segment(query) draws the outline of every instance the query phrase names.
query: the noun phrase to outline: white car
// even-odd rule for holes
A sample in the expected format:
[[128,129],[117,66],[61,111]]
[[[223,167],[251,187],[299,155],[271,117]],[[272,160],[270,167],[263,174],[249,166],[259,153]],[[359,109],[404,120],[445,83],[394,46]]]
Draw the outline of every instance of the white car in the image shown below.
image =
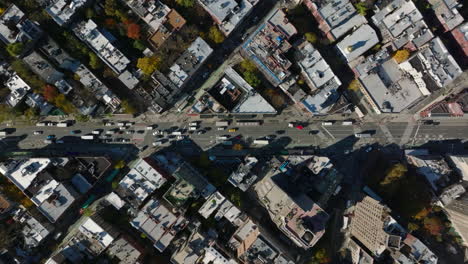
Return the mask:
[[294,128],[294,122],[293,124],[292,122],[288,124],[288,127],[292,128],[293,126]]
[[220,131],[224,130],[227,128],[225,127],[218,127],[217,130]]
[[105,122],[105,126],[111,126],[115,125],[111,122],[107,122],[106,124]]
[[39,135],[43,134],[43,131],[34,131],[33,135],[34,134],[35,135]]
[[163,144],[161,141],[155,141],[157,142],[153,142],[152,145],[155,146],[159,146]]
[[178,139],[176,140],[181,140],[185,138],[186,137],[182,135],[178,135],[176,138]]
[[148,126],[147,125],[146,130],[152,130],[155,128],[152,126]]
[[94,130],[93,129],[92,134],[98,135],[102,132],[99,130]]
[[48,121],[47,126],[53,126],[56,125],[52,122],[49,122]]

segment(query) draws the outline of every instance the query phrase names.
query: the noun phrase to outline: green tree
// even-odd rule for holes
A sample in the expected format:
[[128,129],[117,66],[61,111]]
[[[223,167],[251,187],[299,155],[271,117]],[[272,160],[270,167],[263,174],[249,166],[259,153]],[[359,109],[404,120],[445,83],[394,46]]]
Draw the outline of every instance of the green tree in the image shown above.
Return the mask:
[[121,105],[123,109],[126,114],[130,114],[132,115],[136,114],[137,111],[135,107],[127,100],[122,100]]
[[136,50],[137,49],[141,51],[145,50],[146,48],[145,44],[140,40],[136,40],[133,42],[133,46]]
[[176,0],[176,3],[181,6],[184,7],[189,8],[194,6],[194,0]]
[[255,88],[259,86],[261,83],[261,81],[256,74],[256,73],[249,71],[245,71],[243,74],[243,76],[246,82],[250,84],[251,86]]
[[387,171],[385,178],[381,181],[380,185],[384,186],[395,182],[396,181],[400,180],[406,173],[408,170],[406,166],[403,164],[399,163],[394,165]]
[[316,34],[312,32],[307,32],[306,34],[305,32],[305,37],[307,41],[313,44],[317,43],[318,38]]
[[117,169],[121,169],[125,167],[126,165],[126,164],[124,160],[120,160],[115,164],[114,168]]
[[358,13],[362,15],[362,16],[366,16],[367,15],[368,7],[367,7],[365,2],[359,2],[355,4],[354,5]]
[[29,108],[24,112],[24,116],[25,116],[27,120],[31,120],[36,119],[39,115],[39,113],[37,109],[35,108]]
[[89,116],[80,114],[79,114],[75,116],[75,120],[79,122],[85,122],[89,121]]
[[89,64],[92,69],[96,70],[102,68],[102,64],[100,59],[99,58],[95,53],[91,52],[89,54]]
[[56,98],[55,96],[54,102],[55,106],[61,109],[65,112],[70,114],[76,112],[76,108],[67,100],[64,94],[59,94]]
[[159,68],[161,64],[161,58],[156,56],[153,56],[149,57],[139,58],[137,62],[137,66],[143,73],[147,75],[151,75],[155,70],[159,69]]
[[409,224],[408,222],[408,229],[410,232],[415,231],[419,229],[419,225],[415,223],[410,222]]
[[12,56],[17,56],[21,54],[25,48],[23,43],[19,42],[15,43],[12,43],[7,45],[6,48],[7,52]]
[[83,215],[88,217],[93,215],[95,213],[91,208],[87,207],[88,208],[83,209]]
[[360,85],[358,80],[354,79],[350,82],[350,83],[348,87],[348,89],[352,91],[357,92],[360,90]]
[[85,11],[85,16],[87,19],[91,19],[95,17],[95,12],[93,8],[87,8]]
[[105,0],[104,9],[106,15],[110,16],[114,16],[116,13],[118,7],[117,6],[116,0]]
[[240,64],[240,67],[243,72],[248,71],[252,72],[256,72],[257,71],[257,67],[256,66],[252,61],[248,59],[244,59]]
[[225,36],[223,34],[216,26],[211,26],[213,27],[210,27],[208,34],[209,39],[215,43],[215,44],[219,44],[223,42],[225,40]]

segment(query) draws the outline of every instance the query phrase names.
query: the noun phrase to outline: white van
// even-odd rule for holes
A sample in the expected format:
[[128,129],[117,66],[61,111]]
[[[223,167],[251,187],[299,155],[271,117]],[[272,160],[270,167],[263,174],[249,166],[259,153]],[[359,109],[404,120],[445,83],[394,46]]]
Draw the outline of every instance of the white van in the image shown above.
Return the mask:
[[322,122],[322,126],[332,126],[333,124],[333,122],[326,121],[328,122]]

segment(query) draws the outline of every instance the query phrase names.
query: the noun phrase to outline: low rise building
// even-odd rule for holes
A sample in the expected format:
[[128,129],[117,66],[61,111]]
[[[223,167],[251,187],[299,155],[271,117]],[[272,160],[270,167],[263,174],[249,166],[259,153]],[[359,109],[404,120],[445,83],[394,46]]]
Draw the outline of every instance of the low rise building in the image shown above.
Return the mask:
[[464,61],[467,62],[468,60],[468,22],[466,22],[451,31],[451,33],[456,41],[460,47],[462,51],[462,54],[465,56]]
[[223,203],[226,199],[225,198],[222,194],[217,191],[208,197],[208,198],[198,211],[198,213],[204,217],[206,219],[210,217]]
[[32,108],[38,108],[39,110],[39,115],[44,116],[51,112],[54,108],[54,106],[50,104],[45,100],[43,96],[37,93],[30,93],[26,95],[26,104]]
[[271,14],[264,24],[263,22],[248,38],[242,45],[241,54],[255,63],[257,67],[274,86],[277,86],[287,79],[287,77],[291,75],[289,68],[292,64],[284,55],[292,46],[287,40],[297,33],[296,28],[287,20],[286,15],[282,10],[276,9]]
[[187,221],[183,216],[173,213],[159,201],[155,199],[152,199],[145,204],[143,208],[139,211],[137,215],[130,223],[134,228],[143,233],[154,243],[154,247],[159,251],[162,252],[167,248],[178,232],[185,228]]
[[245,221],[243,225],[238,228],[229,241],[229,247],[233,249],[236,253],[236,256],[239,257],[243,255],[252,245],[257,239],[260,233],[258,226],[250,220]]
[[7,96],[6,101],[9,106],[14,107],[24,99],[27,94],[31,91],[31,87],[19,77],[16,73],[12,73],[5,84],[4,85],[12,92]]
[[212,107],[212,110],[216,112],[228,112],[232,114],[276,114],[277,112],[274,107],[270,105],[267,101],[232,68],[229,67],[225,69],[224,75],[218,83],[212,88],[208,92],[221,107]]
[[379,27],[384,43],[391,42],[394,49],[399,49],[405,46],[407,49],[415,50],[422,46],[434,37],[434,36],[423,19],[422,15],[417,8],[413,1],[407,0],[395,0],[389,3],[385,2],[380,6],[377,5],[375,14],[372,18],[373,23]]
[[210,14],[213,19],[218,25],[221,31],[227,36],[240,24],[250,14],[254,7],[260,0],[242,0],[238,1],[232,0],[198,0],[198,3]]
[[464,19],[460,13],[458,9],[462,9],[462,4],[455,0],[430,0],[428,1],[432,6],[432,8],[439,21],[442,25],[445,31],[450,31],[462,23],[463,23]]
[[246,157],[243,163],[242,162],[236,171],[232,172],[228,179],[229,183],[230,183],[234,186],[237,187],[243,191],[247,191],[248,188],[255,182],[258,177],[254,171],[253,171],[257,164],[258,164],[258,160],[254,157]]
[[134,89],[136,81],[132,74],[127,70],[126,70],[131,61],[112,43],[117,40],[108,32],[102,29],[99,29],[96,23],[90,19],[76,24],[73,30],[76,36],[87,44],[115,73],[119,75],[119,79],[130,89]]
[[366,18],[358,13],[352,3],[348,0],[334,0],[319,2],[308,0],[303,1],[311,11],[312,14],[319,24],[319,28],[327,37],[329,39],[333,41],[343,36],[353,28],[361,26],[367,22]]
[[449,166],[442,156],[436,155],[430,155],[426,152],[427,153],[410,153],[411,150],[406,150],[406,157],[409,163],[416,167],[418,172],[424,176],[433,190],[437,193],[440,193],[443,188],[447,187],[452,180],[450,177],[452,172]]
[[211,240],[206,236],[198,232],[196,232],[191,234],[186,243],[185,243],[174,252],[170,260],[172,264],[199,264],[204,255],[205,249],[215,242]]
[[111,243],[107,249],[107,254],[118,259],[118,263],[123,264],[134,264],[139,263],[139,260],[142,254],[140,250],[139,250],[134,246],[126,239],[123,237],[119,237],[119,238],[115,240]]
[[60,81],[64,79],[64,74],[59,71],[46,60],[38,53],[38,52],[34,51],[29,54],[22,59],[28,65],[31,70],[47,83],[54,85]]
[[463,71],[453,57],[449,52],[439,37],[436,37],[418,52],[417,56],[413,57],[409,62],[420,72],[424,72],[426,77],[424,81],[434,83],[438,87],[444,87],[451,83],[455,79],[462,74]]
[[305,96],[301,101],[302,106],[313,115],[326,115],[338,100],[340,96],[337,89],[331,87],[327,87],[320,90],[314,94]]
[[374,259],[362,248],[357,244],[354,240],[350,239],[346,248],[349,254],[347,258],[351,263],[352,264],[372,264],[374,263]]
[[121,180],[119,184],[120,188],[118,190],[121,194],[125,198],[133,203],[140,204],[150,195],[157,189],[159,189],[170,177],[170,175],[157,165],[155,161],[150,157],[146,157],[138,160],[127,175]]
[[13,204],[5,197],[0,193],[0,219],[1,219],[9,213],[13,208]]
[[463,181],[468,182],[468,155],[448,155],[447,157],[449,162],[452,166],[454,170],[455,171],[460,175]]
[[38,25],[37,22],[32,21],[27,18],[24,12],[19,9],[16,5],[12,4],[0,15],[0,40],[7,44],[17,43],[21,43],[26,46],[23,50],[23,52],[32,47],[42,36],[43,32]]
[[53,232],[54,228],[46,223],[42,223],[34,217],[28,212],[27,212],[25,208],[19,208],[15,213],[13,219],[18,222],[22,224],[22,228],[21,232],[23,236],[25,245],[29,249],[34,248],[38,246]]
[[74,16],[80,8],[84,7],[88,2],[88,0],[53,0],[51,4],[45,9],[46,11],[59,26],[63,26],[69,24]]
[[336,46],[341,56],[349,63],[356,59],[377,44],[379,41],[377,34],[374,29],[367,24],[364,24],[341,40]]
[[386,50],[382,50],[374,54],[369,56],[360,64],[355,67],[354,71],[362,85],[361,90],[376,113],[398,113],[414,106],[431,93],[428,89],[423,79],[423,73],[418,71],[408,62],[397,63],[396,60],[392,59]]
[[180,57],[176,61],[170,68],[170,72],[166,75],[177,87],[182,88],[192,77],[204,62],[211,54],[214,50],[199,36]]

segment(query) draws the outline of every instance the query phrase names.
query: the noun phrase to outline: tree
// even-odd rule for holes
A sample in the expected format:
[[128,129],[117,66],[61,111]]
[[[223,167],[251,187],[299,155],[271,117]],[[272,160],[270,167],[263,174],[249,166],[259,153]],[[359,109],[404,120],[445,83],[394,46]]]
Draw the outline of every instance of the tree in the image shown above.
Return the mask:
[[410,56],[410,52],[409,51],[405,49],[400,49],[402,50],[397,50],[393,55],[393,60],[394,58],[396,62],[399,63],[406,61],[409,57]]
[[88,207],[84,209],[83,208],[82,213],[83,215],[89,217],[93,215],[95,212],[90,208]]
[[68,113],[72,113],[76,112],[76,110],[74,106],[67,100],[64,94],[60,94],[55,98],[54,102],[55,106],[61,109],[65,112]]
[[35,108],[28,108],[24,113],[24,117],[25,115],[26,119],[31,120],[36,119],[39,115],[39,113],[37,109]]
[[246,82],[250,84],[254,88],[259,86],[261,83],[261,81],[254,72],[249,71],[245,71],[243,75],[244,78]]
[[189,8],[194,6],[194,0],[176,0],[176,3],[181,6],[184,7]]
[[318,39],[316,34],[312,32],[307,32],[306,34],[305,32],[305,37],[307,41],[313,44],[315,44],[316,43]]
[[359,2],[354,5],[358,13],[363,16],[366,16],[368,9],[365,3],[363,2]]
[[210,27],[208,35],[209,39],[213,41],[215,44],[219,44],[221,43],[225,40],[225,36],[223,34],[216,26],[211,26],[213,27]]
[[44,88],[43,93],[44,98],[49,102],[54,102],[54,101],[59,94],[57,88],[51,85],[47,84]]
[[387,172],[385,178],[379,184],[383,186],[388,185],[394,182],[399,180],[405,175],[408,170],[406,166],[400,163],[393,165]]
[[146,48],[145,44],[140,40],[138,39],[133,42],[133,46],[134,48],[139,50],[142,51],[146,49]]
[[285,103],[285,101],[282,95],[277,93],[275,93],[271,98],[271,102],[274,107],[278,108],[284,105]]
[[424,224],[424,228],[432,235],[436,236],[440,235],[442,230],[444,229],[442,221],[437,217],[427,217],[429,218],[425,218],[423,222]]
[[348,87],[349,90],[356,92],[360,90],[360,85],[358,80],[355,79],[351,81]]
[[161,65],[161,61],[160,57],[154,56],[149,57],[139,58],[137,62],[137,66],[143,73],[147,75],[151,75],[155,70],[159,69],[160,65]]
[[102,66],[101,60],[98,57],[95,53],[91,52],[89,54],[89,64],[92,69],[96,70],[101,68]]
[[20,42],[16,42],[18,43],[12,43],[7,45],[6,48],[7,52],[12,56],[17,56],[21,54],[23,52],[24,48],[24,44]]
[[237,150],[238,151],[243,149],[243,146],[240,144],[234,144],[232,149],[235,150]]
[[411,232],[415,231],[419,229],[419,225],[415,223],[410,222],[408,225],[408,230]]
[[130,114],[132,115],[136,114],[137,111],[135,107],[131,104],[130,103],[128,100],[122,100],[121,105],[123,109],[126,114]]
[[129,38],[136,39],[134,40],[140,39],[140,29],[141,29],[139,25],[135,23],[129,23],[127,27],[127,35]]
[[116,0],[105,0],[104,9],[106,15],[110,16],[114,16],[117,10],[117,5]]
[[423,208],[423,209],[419,211],[416,215],[413,216],[413,218],[417,220],[421,220],[425,218],[431,211],[431,210],[427,208]]
[[243,72],[248,71],[252,72],[256,72],[257,71],[257,67],[256,66],[252,61],[248,59],[244,59],[240,64],[240,67]]
[[87,8],[85,11],[85,16],[87,19],[91,19],[95,17],[95,13],[93,8]]
[[325,249],[324,248],[320,248],[322,249],[317,250],[313,256],[314,260],[321,264],[328,263],[331,261],[331,260],[328,255]]
[[125,167],[125,165],[126,165],[124,160],[120,160],[115,164],[114,168],[117,169],[121,169]]

